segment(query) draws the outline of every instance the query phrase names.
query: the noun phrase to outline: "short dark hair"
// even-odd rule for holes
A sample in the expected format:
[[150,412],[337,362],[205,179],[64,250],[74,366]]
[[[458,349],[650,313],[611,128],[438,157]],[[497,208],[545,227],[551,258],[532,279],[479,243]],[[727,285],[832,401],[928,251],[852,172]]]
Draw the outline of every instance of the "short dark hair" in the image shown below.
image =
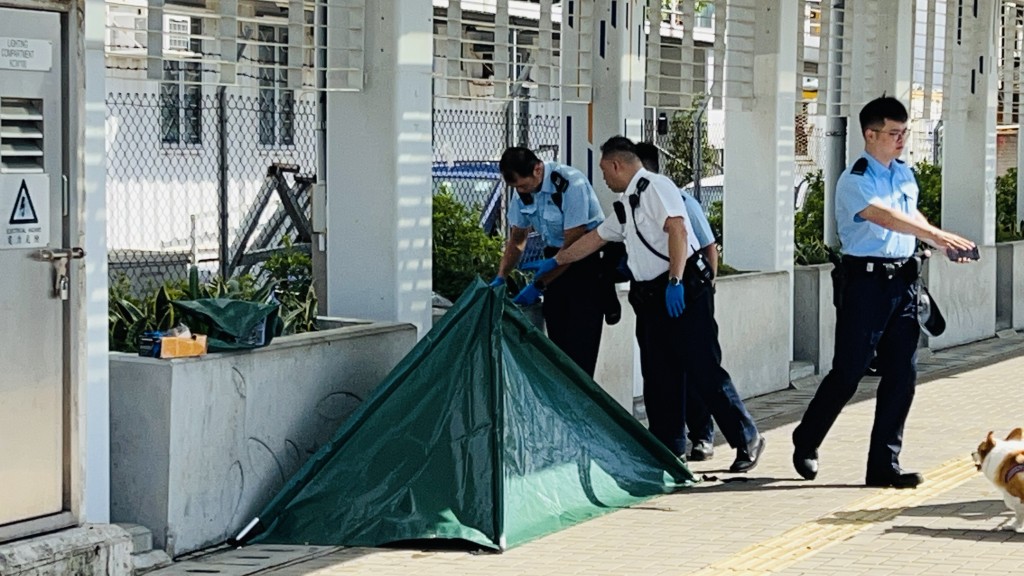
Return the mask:
[[859,119],[862,133],[870,128],[876,128],[882,126],[887,119],[897,122],[904,123],[908,121],[908,113],[906,108],[898,99],[887,96],[882,96],[867,103],[862,109],[859,114]]
[[521,177],[531,176],[536,165],[542,162],[530,149],[523,147],[510,147],[503,153],[499,162],[499,170],[503,178],[507,182],[515,180]]
[[620,155],[628,159],[634,159],[639,160],[637,153],[636,144],[631,140],[623,136],[613,136],[600,146],[600,150],[603,156]]
[[635,153],[643,164],[646,169],[656,173],[660,171],[660,154],[656,145],[651,142],[645,141],[636,143],[635,148]]

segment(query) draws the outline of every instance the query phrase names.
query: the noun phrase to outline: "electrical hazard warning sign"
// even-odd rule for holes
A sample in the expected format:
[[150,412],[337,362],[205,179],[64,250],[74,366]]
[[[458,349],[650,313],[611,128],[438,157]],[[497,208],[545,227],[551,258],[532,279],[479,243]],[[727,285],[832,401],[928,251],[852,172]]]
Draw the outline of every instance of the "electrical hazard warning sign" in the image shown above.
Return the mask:
[[12,249],[42,247],[49,244],[49,177],[43,173],[30,175],[0,175],[0,216],[6,216],[0,239],[0,249]]

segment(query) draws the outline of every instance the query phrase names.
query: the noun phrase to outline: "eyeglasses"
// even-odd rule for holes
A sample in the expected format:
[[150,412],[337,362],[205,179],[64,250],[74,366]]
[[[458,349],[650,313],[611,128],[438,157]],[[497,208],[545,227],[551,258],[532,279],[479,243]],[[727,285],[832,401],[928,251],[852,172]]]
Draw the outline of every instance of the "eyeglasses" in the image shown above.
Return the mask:
[[885,131],[878,129],[868,129],[880,134],[886,134],[895,140],[904,139],[909,133],[911,129],[907,128],[902,130],[891,130]]

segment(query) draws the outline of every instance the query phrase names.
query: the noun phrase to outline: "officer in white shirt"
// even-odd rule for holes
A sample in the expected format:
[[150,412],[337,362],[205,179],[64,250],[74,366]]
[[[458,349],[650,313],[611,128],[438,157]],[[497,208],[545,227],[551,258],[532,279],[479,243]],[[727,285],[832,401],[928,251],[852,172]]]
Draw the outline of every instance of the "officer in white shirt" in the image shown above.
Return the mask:
[[[688,437],[692,446],[688,456],[690,461],[704,461],[713,457],[714,429],[711,415],[703,399],[702,390],[721,388],[726,394],[731,412],[741,423],[743,430],[743,438],[755,437],[757,430],[753,420],[731,382],[731,377],[721,364],[721,347],[718,340],[718,326],[714,319],[714,289],[712,285],[710,298],[712,314],[712,330],[707,334],[710,340],[710,352],[716,361],[713,365],[706,365],[701,375],[703,381],[697,382],[693,380],[696,376],[688,374],[686,412],[685,417]],[[712,271],[712,280],[717,275],[718,255],[717,244],[709,223],[699,202],[687,192],[680,190],[687,212],[687,223],[691,234],[695,236],[702,255],[707,259]],[[646,169],[656,173],[660,172],[659,152],[656,146],[649,142],[638,142],[636,146],[637,154]]]
[[[610,241],[624,241],[632,276],[629,299],[636,315],[636,335],[639,345],[645,400],[650,430],[666,447],[678,455],[686,453],[684,432],[687,374],[696,382],[711,381],[702,375],[710,372],[716,362],[711,350],[713,339],[708,337],[714,327],[711,308],[710,267],[699,251],[695,236],[688,233],[686,210],[678,189],[669,178],[644,169],[633,142],[625,137],[615,136],[602,145],[600,165],[605,181],[613,192],[625,194],[614,203],[615,215],[553,257],[527,266],[541,273],[586,257]],[[730,469],[734,472],[747,472],[755,467],[764,449],[764,438],[755,430],[745,435],[742,423],[732,410],[724,386],[717,391],[708,390],[702,395],[730,444],[737,447],[737,456]]]

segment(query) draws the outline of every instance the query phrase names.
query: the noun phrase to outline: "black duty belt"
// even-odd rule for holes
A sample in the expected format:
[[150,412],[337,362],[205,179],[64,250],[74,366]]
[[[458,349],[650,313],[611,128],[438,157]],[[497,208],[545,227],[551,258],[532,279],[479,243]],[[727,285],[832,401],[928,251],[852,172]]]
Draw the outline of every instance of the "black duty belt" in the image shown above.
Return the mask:
[[[909,264],[915,264],[914,258],[893,258],[871,257],[863,257],[844,255],[841,262],[846,270],[852,273],[867,274],[875,274],[886,277],[891,279],[901,272],[911,272],[915,278],[917,274],[917,270],[904,269]],[[914,265],[910,268],[916,268]]]

